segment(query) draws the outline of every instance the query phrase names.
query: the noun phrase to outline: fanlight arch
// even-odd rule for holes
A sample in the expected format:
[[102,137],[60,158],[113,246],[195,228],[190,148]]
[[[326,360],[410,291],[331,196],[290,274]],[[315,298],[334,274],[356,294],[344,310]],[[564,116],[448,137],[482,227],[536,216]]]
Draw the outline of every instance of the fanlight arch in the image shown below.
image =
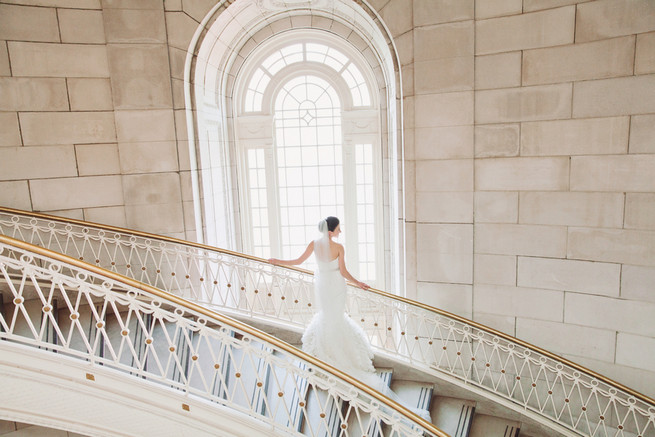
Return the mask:
[[[340,101],[345,109],[342,127],[344,133],[369,134],[378,142],[379,178],[383,183],[379,203],[382,234],[372,237],[383,245],[380,258],[376,262],[385,276],[378,284],[403,290],[404,249],[401,245],[404,233],[402,184],[403,178],[402,147],[402,100],[398,59],[393,42],[377,13],[365,3],[361,4],[347,0],[301,2],[280,7],[272,0],[238,0],[231,3],[221,2],[208,13],[195,34],[187,55],[185,74],[185,94],[190,152],[193,207],[199,239],[207,243],[241,251],[250,242],[245,234],[243,197],[244,187],[239,185],[239,170],[243,164],[239,156],[238,144],[268,144],[273,128],[272,121],[261,120],[242,124],[240,118],[249,103],[251,109],[259,108],[254,93],[274,85],[281,86],[282,82],[274,83],[275,78],[266,79],[263,71],[257,75],[242,75],[261,47],[268,44],[282,46],[301,35],[315,34],[313,41],[296,40],[304,44],[303,54],[316,64],[321,57],[322,74],[335,79],[339,89],[346,88],[348,97]],[[280,68],[279,72],[297,70],[293,62],[280,63],[280,56],[272,59],[270,50],[259,62],[267,60],[268,69]],[[377,119],[377,133],[370,133],[370,112],[376,104],[379,108]],[[251,97],[238,94],[245,80],[252,83]],[[323,41],[340,40],[342,49],[334,51]],[[249,113],[256,121],[256,115],[271,117],[262,110]],[[262,109],[267,105],[265,93],[261,95]],[[344,62],[338,51],[351,59]]]

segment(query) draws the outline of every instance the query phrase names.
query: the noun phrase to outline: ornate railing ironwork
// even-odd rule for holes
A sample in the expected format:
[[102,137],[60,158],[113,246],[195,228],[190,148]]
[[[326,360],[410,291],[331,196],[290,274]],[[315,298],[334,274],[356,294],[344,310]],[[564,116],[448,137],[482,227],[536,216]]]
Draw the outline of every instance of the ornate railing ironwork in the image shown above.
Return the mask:
[[[655,401],[616,382],[556,355],[500,332],[441,310],[378,290],[366,291],[350,286],[346,309],[353,319],[360,322],[378,353],[472,389],[557,430],[576,435],[591,436],[643,437],[655,435]],[[4,208],[0,210],[0,233],[60,252],[146,283],[224,313],[274,324],[281,324],[301,332],[313,316],[312,273],[301,269],[275,267],[258,258],[198,244],[155,235]]]
[[247,325],[154,288],[63,255],[0,235],[0,291],[4,299],[4,307],[0,314],[0,341],[35,348],[119,371],[165,388],[178,390],[185,395],[216,403],[252,416],[292,435],[313,436],[448,436],[428,422],[358,381],[281,341]]

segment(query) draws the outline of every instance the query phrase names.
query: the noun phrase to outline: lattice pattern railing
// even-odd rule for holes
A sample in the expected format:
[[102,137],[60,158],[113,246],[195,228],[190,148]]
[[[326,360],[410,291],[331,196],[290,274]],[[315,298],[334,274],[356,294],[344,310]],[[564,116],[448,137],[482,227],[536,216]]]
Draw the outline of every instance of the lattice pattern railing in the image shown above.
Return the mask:
[[123,282],[119,275],[103,275],[101,269],[88,270],[84,264],[24,243],[0,236],[0,289],[4,302],[0,317],[0,341],[34,347],[118,370],[164,387],[176,389],[185,394],[220,404],[258,418],[293,435],[324,436],[448,436],[426,422],[363,385],[278,340],[241,323],[125,278]]
[[[655,437],[655,401],[550,353],[478,324],[433,308],[375,290],[365,291],[349,286],[348,311],[352,318],[361,323],[377,351],[438,376],[448,375],[464,384],[481,390],[489,397],[509,402],[514,408],[557,429],[568,429],[583,436]],[[114,228],[97,226],[82,222],[63,222],[50,217],[10,210],[0,213],[0,233],[76,257],[163,289],[224,313],[280,324],[302,331],[312,316],[312,274],[305,271],[271,266],[262,260],[197,244]]]

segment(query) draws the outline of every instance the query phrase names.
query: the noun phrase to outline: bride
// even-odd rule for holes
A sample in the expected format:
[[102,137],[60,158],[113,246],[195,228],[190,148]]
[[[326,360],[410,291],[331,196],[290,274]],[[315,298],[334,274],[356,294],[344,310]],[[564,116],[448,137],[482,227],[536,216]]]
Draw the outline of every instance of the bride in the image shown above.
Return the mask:
[[314,291],[318,309],[302,337],[302,350],[351,375],[397,402],[402,404],[430,422],[428,411],[407,406],[389,388],[383,380],[376,375],[372,361],[374,354],[364,330],[345,313],[346,293],[345,278],[364,290],[371,287],[351,276],[345,265],[345,251],[343,246],[332,240],[341,234],[339,219],[330,215],[319,222],[318,227],[322,237],[309,243],[303,254],[295,260],[284,260],[273,258],[267,260],[272,264],[290,266],[302,264],[313,252],[317,266],[314,282]]

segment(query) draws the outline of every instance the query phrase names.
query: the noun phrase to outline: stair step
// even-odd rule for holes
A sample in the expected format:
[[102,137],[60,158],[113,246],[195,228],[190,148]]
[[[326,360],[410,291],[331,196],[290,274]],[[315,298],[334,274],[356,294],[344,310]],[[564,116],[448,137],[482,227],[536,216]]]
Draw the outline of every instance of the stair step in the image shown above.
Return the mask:
[[435,396],[432,401],[431,414],[433,424],[453,437],[467,437],[470,431],[475,410],[476,403],[473,401],[456,398],[439,396]]
[[470,432],[468,437],[518,437],[520,430],[520,422],[509,420],[493,416],[476,414],[473,418],[473,421]]
[[0,420],[0,436],[5,437],[84,437],[83,435],[72,432],[23,423],[3,420]]
[[405,404],[417,409],[429,411],[434,389],[433,384],[418,381],[398,380],[393,380],[391,384],[391,388]]

